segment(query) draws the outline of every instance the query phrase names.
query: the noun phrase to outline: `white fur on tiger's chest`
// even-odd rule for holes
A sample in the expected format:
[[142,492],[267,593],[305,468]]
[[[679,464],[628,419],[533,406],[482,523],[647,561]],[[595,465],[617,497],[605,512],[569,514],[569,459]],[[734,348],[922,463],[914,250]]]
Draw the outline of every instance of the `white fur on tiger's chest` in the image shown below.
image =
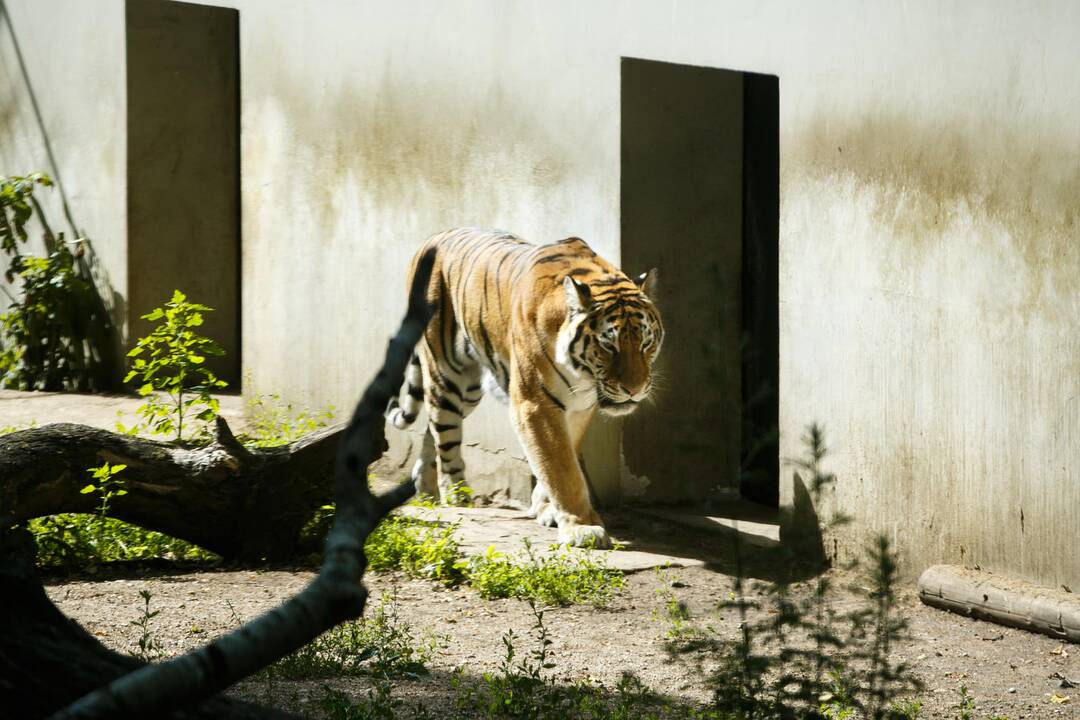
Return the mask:
[[577,378],[569,388],[565,388],[562,400],[565,406],[566,412],[579,412],[589,410],[597,404],[596,383],[590,379],[582,378]]

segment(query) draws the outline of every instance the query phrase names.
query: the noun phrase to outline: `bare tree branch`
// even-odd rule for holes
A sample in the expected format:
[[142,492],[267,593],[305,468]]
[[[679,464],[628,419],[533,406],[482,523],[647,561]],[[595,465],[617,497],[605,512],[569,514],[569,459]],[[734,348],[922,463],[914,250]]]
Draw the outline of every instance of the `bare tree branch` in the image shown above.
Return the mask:
[[362,614],[368,594],[361,581],[366,567],[363,543],[385,515],[412,495],[412,484],[407,482],[383,496],[373,496],[366,482],[366,468],[382,449],[384,424],[382,413],[391,396],[399,390],[410,355],[433,312],[425,298],[434,255],[429,251],[418,265],[410,291],[408,312],[397,334],[390,341],[383,367],[364,393],[342,438],[335,467],[336,519],[327,537],[323,563],[318,577],[308,587],[276,609],[197,650],[167,662],[145,666],[89,694],[53,716],[57,719],[143,716],[171,711],[207,698],[308,643],[327,629]]

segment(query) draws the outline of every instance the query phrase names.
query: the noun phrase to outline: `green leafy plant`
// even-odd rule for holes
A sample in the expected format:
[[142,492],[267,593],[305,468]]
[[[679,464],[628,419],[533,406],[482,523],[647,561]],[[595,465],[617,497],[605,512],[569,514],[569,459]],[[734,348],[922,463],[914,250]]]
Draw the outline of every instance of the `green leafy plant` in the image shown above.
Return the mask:
[[100,500],[97,511],[100,518],[107,517],[112,498],[126,495],[128,491],[123,488],[124,481],[115,477],[128,467],[124,464],[111,465],[106,461],[102,466],[89,468],[87,470],[95,482],[86,485],[80,490],[80,494],[98,493]]
[[3,435],[31,428],[36,427],[36,421],[30,421],[29,423],[17,425],[0,426],[0,435]]
[[819,713],[829,720],[848,720],[855,717],[856,709],[851,698],[849,685],[844,677],[842,668],[837,668],[828,672],[828,688],[820,697]]
[[479,684],[469,683],[459,671],[450,680],[455,690],[454,701],[455,717],[526,718],[530,720],[563,720],[570,718],[585,720],[654,720],[661,718],[695,720],[721,720],[720,716],[706,708],[673,704],[652,692],[633,673],[623,673],[613,692],[593,681],[581,681],[565,685],[556,684],[554,672],[557,666],[552,650],[553,644],[544,619],[545,613],[534,601],[528,600],[533,616],[532,649],[525,653],[518,651],[519,637],[510,629],[502,637],[504,655],[497,671],[483,673]]
[[26,176],[13,176],[0,179],[0,250],[10,255],[17,255],[20,242],[24,243],[29,239],[25,227],[30,221],[34,211],[34,202],[33,195],[37,186],[49,187],[53,185],[51,178],[45,173],[32,173]]
[[[10,257],[5,276],[7,282],[18,285],[19,297],[12,297],[8,312],[0,314],[0,386],[25,390],[82,390],[95,388],[95,368],[100,360],[91,346],[89,325],[94,321],[108,327],[108,319],[92,313],[94,289],[87,272],[80,268],[78,260],[84,251],[85,241],[66,242],[62,233],[53,235],[34,196],[35,188],[52,186],[52,180],[41,172],[26,176],[0,178],[0,252]],[[21,253],[21,245],[28,241],[27,225],[36,213],[44,229],[45,257]]]
[[446,500],[447,504],[453,506],[463,506],[472,504],[473,496],[472,488],[467,485],[463,480],[457,480],[451,484]]
[[523,553],[510,557],[489,547],[484,554],[470,559],[467,570],[469,582],[484,598],[516,597],[549,605],[590,604],[600,606],[607,604],[624,585],[623,572],[607,567],[606,556],[599,551],[570,550],[564,546],[553,546],[549,554],[537,554],[526,538]]
[[137,647],[130,652],[131,655],[146,662],[152,662],[164,656],[164,650],[150,628],[150,621],[160,614],[160,610],[150,610],[152,594],[148,589],[139,590],[139,595],[144,602],[141,616],[129,623],[140,630],[140,635],[136,643]]
[[[224,355],[223,351],[215,341],[198,333],[197,329],[203,325],[203,313],[213,311],[208,306],[188,302],[183,292],[175,290],[169,302],[140,317],[158,324],[149,335],[140,339],[128,355],[134,359],[124,382],[139,382],[138,393],[147,400],[137,411],[155,434],[175,434],[175,441],[182,441],[185,420],[194,412],[196,419],[205,423],[213,420],[219,412],[218,402],[210,393],[228,386],[205,366],[206,357]],[[157,393],[164,393],[168,399],[163,400]]]
[[[894,702],[891,706],[890,711],[894,717],[904,720],[917,720],[921,714],[922,704],[920,701],[911,699]],[[1001,718],[991,718],[991,720],[1008,720]]]
[[854,686],[855,704],[867,716],[873,718],[894,717],[891,707],[894,698],[921,689],[921,683],[913,676],[906,662],[893,662],[890,651],[894,643],[906,637],[908,621],[896,612],[896,587],[899,580],[896,556],[887,537],[883,535],[875,539],[867,551],[870,561],[864,579],[866,606],[855,610],[848,616],[853,630],[846,643],[850,656],[866,668]]

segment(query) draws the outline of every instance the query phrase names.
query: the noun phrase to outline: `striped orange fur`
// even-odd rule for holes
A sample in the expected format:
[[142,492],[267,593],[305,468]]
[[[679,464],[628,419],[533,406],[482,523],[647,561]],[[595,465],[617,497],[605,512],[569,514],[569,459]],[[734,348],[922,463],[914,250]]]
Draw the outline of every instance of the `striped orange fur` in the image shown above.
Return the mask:
[[462,422],[488,392],[509,403],[511,420],[537,482],[529,513],[542,524],[558,526],[560,542],[607,547],[611,541],[591,503],[579,456],[584,434],[596,410],[615,415],[629,413],[651,392],[653,363],[664,337],[660,315],[649,296],[654,270],[633,280],[597,254],[579,237],[537,246],[507,232],[461,228],[432,236],[419,250],[408,275],[410,283],[416,261],[428,248],[435,248],[435,265],[426,295],[436,310],[406,375],[403,396],[388,409],[388,420],[401,429],[415,421],[422,402],[428,413],[428,430],[412,475],[419,489],[439,496],[444,503],[452,500],[454,486],[463,481]]

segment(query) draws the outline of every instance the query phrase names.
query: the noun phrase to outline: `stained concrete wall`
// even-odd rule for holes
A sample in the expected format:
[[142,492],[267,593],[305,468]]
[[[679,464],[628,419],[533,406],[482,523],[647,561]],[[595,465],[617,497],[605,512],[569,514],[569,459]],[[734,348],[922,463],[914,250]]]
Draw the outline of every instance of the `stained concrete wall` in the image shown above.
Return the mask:
[[[240,9],[242,102],[244,368],[255,392],[281,391],[291,401],[346,406],[375,370],[385,339],[403,308],[402,270],[416,245],[431,231],[458,224],[499,225],[540,241],[579,234],[612,260],[620,261],[619,59],[624,56],[774,74],[780,78],[780,455],[798,456],[805,424],[824,422],[832,448],[826,466],[838,475],[837,491],[818,512],[850,511],[857,521],[826,542],[839,557],[856,552],[872,531],[885,530],[898,542],[911,573],[933,562],[964,562],[1046,583],[1076,583],[1080,575],[1073,531],[1080,494],[1075,468],[1080,464],[1080,245],[1075,198],[1080,190],[1080,86],[1074,80],[1080,7],[1068,2],[902,3],[843,1],[824,3],[656,2],[307,2],[252,0],[227,4]],[[17,16],[37,18],[38,72],[77,86],[85,69],[117,78],[117,88],[69,108],[61,91],[51,101],[59,124],[108,128],[122,107],[122,72],[110,38],[122,38],[122,19],[112,3],[95,3],[90,28],[116,23],[91,37],[56,11],[82,12],[75,3],[7,0]],[[468,427],[472,467],[488,478],[521,489],[522,462],[502,409],[490,404]],[[618,437],[602,431],[590,470],[605,493],[619,495]],[[91,132],[74,130],[66,155],[101,153],[101,141]],[[101,192],[98,177],[79,177],[80,192]],[[782,495],[790,503],[793,473],[784,467]],[[74,42],[47,42],[60,28]]]

